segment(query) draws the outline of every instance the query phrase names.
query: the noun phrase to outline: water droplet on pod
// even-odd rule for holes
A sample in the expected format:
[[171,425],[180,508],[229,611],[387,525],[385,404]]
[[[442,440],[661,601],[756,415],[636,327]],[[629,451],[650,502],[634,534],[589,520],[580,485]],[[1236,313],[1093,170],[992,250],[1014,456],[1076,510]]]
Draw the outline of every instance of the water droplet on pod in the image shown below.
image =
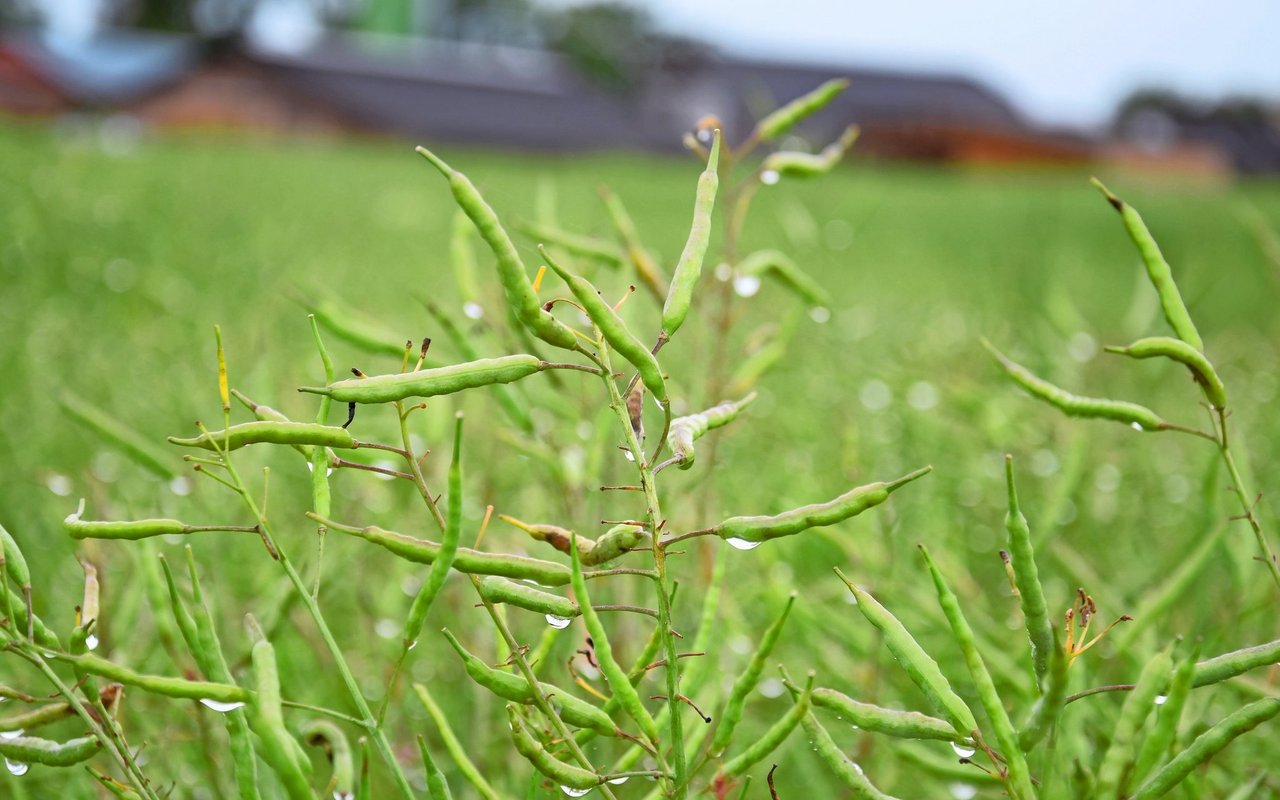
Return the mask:
[[11,740],[22,736],[25,730],[21,729],[13,729],[15,730],[0,731],[0,739]]
[[735,537],[731,537],[726,540],[729,545],[737,549],[745,551],[751,550],[759,546],[762,542],[751,541]]
[[1168,697],[1164,695],[1157,695],[1154,699],[1154,704],[1157,706],[1162,706],[1168,701]]
[[607,783],[614,785],[620,785],[625,784],[628,780],[630,776],[623,776],[608,780]]
[[565,786],[561,786],[560,789],[567,796],[575,798],[582,797],[589,793],[591,789],[576,789]]
[[245,702],[224,702],[206,698],[202,698],[199,703],[214,711],[220,713],[225,713],[245,707]]
[[957,742],[952,742],[951,747],[958,757],[967,759],[972,757],[976,752],[975,748],[967,746]]
[[545,618],[547,622],[552,628],[559,629],[564,629],[572,622],[571,618],[565,618],[550,614],[546,614]]
[[86,637],[85,644],[87,649],[91,651],[96,649],[99,644],[99,638],[95,635],[91,634]]
[[11,775],[18,776],[25,775],[29,769],[29,765],[25,763],[16,762],[6,758],[5,761],[5,765]]

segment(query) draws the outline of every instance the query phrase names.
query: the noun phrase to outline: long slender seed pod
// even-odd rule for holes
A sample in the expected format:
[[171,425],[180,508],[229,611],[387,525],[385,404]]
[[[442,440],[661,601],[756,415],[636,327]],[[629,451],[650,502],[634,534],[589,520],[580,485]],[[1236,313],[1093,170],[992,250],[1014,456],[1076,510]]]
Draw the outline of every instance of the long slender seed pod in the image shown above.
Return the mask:
[[430,397],[454,393],[472,388],[516,381],[552,366],[531,355],[521,354],[468,362],[438,368],[339,381],[324,387],[301,387],[298,391],[328,396],[339,402],[352,402],[364,404],[392,402],[412,397]]
[[335,800],[354,797],[356,779],[353,755],[349,741],[343,730],[330,720],[315,719],[304,725],[299,731],[302,740],[308,744],[323,747],[332,766],[332,776],[330,782]]
[[0,591],[4,592],[6,610],[12,609],[12,621],[15,638],[26,638],[28,631],[32,633],[36,642],[44,647],[60,650],[61,644],[57,636],[33,610],[29,614],[25,599],[19,596],[0,580]]
[[105,441],[115,446],[126,456],[155,475],[166,480],[172,480],[178,473],[170,466],[171,458],[150,440],[138,432],[124,425],[97,407],[70,393],[63,393],[59,398],[60,405],[67,414],[97,434]]
[[566,283],[590,319],[600,331],[609,345],[637,369],[645,386],[654,397],[661,402],[667,402],[667,392],[661,369],[655,356],[628,328],[619,315],[600,295],[594,286],[584,278],[570,273],[551,258],[543,246],[540,251],[547,263]]
[[444,775],[435,763],[427,747],[425,737],[420,734],[417,738],[419,753],[425,769],[428,795],[431,800],[452,800],[452,794]]
[[483,800],[501,800],[501,796],[492,787],[470,759],[465,748],[454,733],[442,711],[424,684],[414,683],[413,689],[435,724],[447,751],[458,769]]
[[1238,737],[1276,716],[1280,711],[1280,698],[1265,698],[1236,711],[1197,737],[1190,745],[1139,787],[1129,800],[1153,800],[1162,797],[1185,780],[1190,773],[1222,750]]
[[781,632],[797,596],[796,592],[792,592],[787,601],[782,612],[766,631],[747,665],[735,681],[720,717],[717,729],[710,748],[710,754],[714,757],[723,753],[731,741],[734,730],[741,721],[746,700],[758,682],[767,660],[780,636]]
[[[616,660],[605,629],[591,602],[581,567],[581,562],[575,545],[572,550],[572,564],[571,583],[587,632],[592,638],[594,652],[602,673],[608,682],[612,693],[619,698],[620,706],[636,723],[651,742],[657,743],[660,738],[657,726],[652,716],[644,706],[626,672]],[[672,669],[676,669],[676,665],[668,665]]]
[[[274,408],[256,402],[237,389],[232,388],[229,393],[242,403],[259,421],[268,422],[293,422],[286,415]],[[310,462],[313,449],[310,445],[295,444],[291,446],[300,453]],[[326,454],[326,458],[331,458],[330,454]]]
[[[75,709],[66,701],[47,704],[36,708],[20,712],[4,717],[0,717],[0,732],[30,731],[47,724],[65,719],[76,714]],[[104,696],[108,691],[108,687],[103,690]]]
[[248,721],[261,746],[258,752],[280,779],[290,800],[314,800],[315,795],[310,786],[294,740],[285,725],[281,700],[279,679],[273,647],[250,617],[248,617],[250,630],[255,639],[251,652],[256,691],[252,696]]
[[1159,704],[1156,710],[1157,718],[1154,728],[1143,741],[1132,769],[1125,778],[1126,788],[1139,784],[1154,768],[1169,757],[1177,735],[1180,720],[1192,687],[1199,650],[1198,646],[1193,648],[1178,664],[1174,670],[1167,695],[1162,702],[1160,696],[1154,700]]
[[317,302],[303,302],[304,306],[326,330],[354,347],[369,353],[400,357],[404,349],[404,337],[385,329],[375,321],[368,319],[347,307],[334,298],[326,298]]
[[446,524],[442,542],[427,577],[412,603],[403,633],[403,641],[406,649],[416,642],[424,624],[429,609],[442,588],[456,559],[461,532],[462,507],[463,503],[462,486],[461,446],[463,430],[463,416],[460,411],[456,416],[453,452],[448,478],[448,501],[446,509]]
[[756,140],[766,142],[771,141],[786,133],[803,120],[825,107],[848,87],[849,83],[848,79],[833,79],[825,82],[813,90],[789,102],[766,116],[757,123],[754,134]]
[[628,258],[636,271],[640,283],[658,300],[663,300],[667,294],[666,279],[661,267],[641,242],[636,228],[620,198],[606,188],[602,187],[600,193],[612,224],[622,239],[626,249]]
[[621,267],[627,261],[627,256],[612,242],[566,231],[551,225],[527,221],[516,224],[516,228],[532,239],[558,248],[572,255],[592,260],[613,268]]
[[88,736],[64,742],[60,742],[34,737],[19,736],[12,738],[0,738],[0,756],[12,762],[24,764],[37,763],[47,766],[64,767],[76,765],[93,757],[103,747],[101,742],[96,736]]
[[524,757],[541,773],[561,786],[581,790],[589,789],[604,783],[604,779],[587,769],[561,761],[550,754],[525,728],[514,703],[506,706],[513,739],[517,750]]
[[857,607],[864,617],[881,632],[886,646],[916,685],[962,738],[969,738],[978,726],[971,710],[953,689],[933,658],[924,651],[898,619],[870,594],[857,586],[836,567],[835,572],[852,593]]
[[177,626],[189,650],[205,676],[211,679],[217,679],[209,670],[203,660],[206,655],[199,642],[194,619],[184,603],[178,589],[167,560],[163,555],[158,555],[158,560],[162,567],[164,578],[168,588],[170,609]]
[[841,719],[862,729],[898,738],[936,740],[964,743],[970,742],[970,737],[960,734],[946,721],[917,712],[892,709],[857,701],[842,693],[830,688],[814,689],[812,701],[814,707],[829,710],[839,715]]
[[712,528],[711,532],[727,540],[739,540],[747,542],[762,542],[777,538],[796,534],[813,527],[827,526],[835,524],[885,502],[894,491],[930,472],[932,467],[925,467],[890,482],[878,482],[855,488],[830,501],[800,507],[774,516],[743,516],[726,519]]
[[469,179],[425,148],[419,146],[416,151],[425,158],[446,177],[458,206],[465,212],[494,254],[501,284],[508,304],[522,324],[536,336],[551,345],[572,350],[578,347],[575,335],[571,330],[542,308],[534,292],[525,267],[513,243],[501,224],[496,214]]
[[32,584],[29,566],[23,554],[16,541],[4,526],[0,523],[0,557],[3,561],[3,570],[15,584],[19,586],[24,592],[29,592]]
[[735,268],[740,276],[764,276],[773,278],[802,299],[813,306],[829,308],[833,302],[827,289],[798,267],[790,257],[778,250],[767,249],[754,252],[741,259]]
[[1019,734],[1019,746],[1024,752],[1028,752],[1056,727],[1065,703],[1066,691],[1068,684],[1068,666],[1065,649],[1062,645],[1057,630],[1053,628],[1050,658],[1041,696],[1035,701]]
[[78,655],[69,655],[58,653],[56,659],[91,674],[167,697],[213,701],[226,704],[245,703],[251,699],[252,693],[238,686],[215,682],[194,681],[176,678],[143,674],[89,653]]
[[1008,501],[1008,510],[1005,517],[1005,526],[1009,536],[1008,544],[1013,566],[1015,582],[1019,592],[1019,600],[1031,646],[1034,670],[1038,682],[1043,683],[1049,667],[1050,654],[1053,648],[1053,635],[1043,588],[1040,581],[1029,525],[1019,506],[1015,483],[1012,455],[1006,455],[1006,470]]
[[849,796],[856,800],[896,800],[893,797],[881,791],[871,783],[860,766],[845,755],[834,741],[828,731],[824,728],[811,711],[802,718],[801,723],[808,738],[812,743],[819,756],[837,778],[850,792]]
[[855,143],[860,133],[860,128],[856,125],[849,125],[842,133],[840,137],[817,154],[784,151],[772,153],[764,159],[761,165],[762,172],[773,172],[780,176],[803,178],[812,177],[828,173],[839,163],[845,154]]
[[662,314],[662,330],[665,337],[670,338],[683,323],[689,311],[694,290],[699,278],[711,235],[712,215],[719,183],[718,169],[720,165],[721,131],[717,129],[713,134],[713,141],[705,169],[699,177],[696,194],[693,219],[688,238],[674,271]]
[[1189,369],[1194,379],[1200,386],[1206,398],[1215,409],[1223,409],[1226,404],[1226,396],[1225,387],[1209,359],[1198,349],[1185,341],[1168,337],[1149,337],[1137,341],[1126,347],[1107,347],[1105,351],[1140,359],[1163,357],[1181,363]]
[[1235,677],[1258,667],[1280,663],[1280,638],[1271,642],[1226,653],[1197,663],[1195,671],[1194,686],[1199,687],[1223,681]]
[[[481,358],[468,335],[461,330],[451,317],[432,303],[428,303],[426,308],[460,354],[469,361],[475,361]],[[504,384],[492,384],[493,396],[509,419],[518,427],[526,433],[534,433],[534,423],[525,408],[525,403],[519,400],[512,392],[512,388]]]
[[[534,705],[533,689],[523,677],[492,668],[469,652],[447,628],[442,633],[462,659],[468,675],[478,684],[504,699],[525,705]],[[607,713],[595,706],[549,683],[540,683],[539,687],[545,695],[551,698],[553,705],[563,721],[572,726],[589,729],[600,735],[617,736],[617,729]]]
[[236,424],[227,429],[207,433],[197,437],[186,438],[170,436],[167,440],[174,445],[199,448],[212,451],[220,450],[227,451],[258,443],[281,444],[300,446],[318,446],[345,449],[351,449],[357,446],[350,432],[344,428],[313,423],[261,421]]
[[126,521],[88,521],[80,518],[80,510],[64,518],[63,526],[74,539],[136,540],[163,535],[184,535],[198,532],[221,531],[257,533],[257,528],[250,526],[206,525],[191,525],[177,520],[161,518]]
[[1169,425],[1152,410],[1140,405],[1124,401],[1086,397],[1073,394],[1036,376],[1024,367],[1010,360],[984,339],[982,344],[1011,378],[1031,395],[1046,402],[1071,416],[1108,419],[1127,424],[1141,431],[1156,431],[1168,429]]
[[1106,198],[1120,215],[1127,232],[1140,253],[1150,279],[1158,294],[1163,312],[1166,319],[1178,338],[1200,351],[1204,350],[1203,342],[1187,310],[1173,277],[1171,269],[1138,212],[1113,194],[1095,177],[1091,182]]
[[919,547],[932,577],[941,607],[963,656],[998,743],[1005,757],[1010,795],[1017,800],[1032,800],[1036,797],[1025,755],[1019,747],[1016,733],[996,689],[989,672],[977,648],[974,634],[961,609],[958,599],[947,583],[925,547]]
[[[530,580],[546,586],[562,586],[570,583],[570,569],[563,564],[519,556],[487,553],[459,546],[452,568],[464,573],[483,575],[496,575],[509,578]],[[308,514],[312,518],[327,525],[329,529],[359,537],[382,547],[402,558],[417,563],[430,564],[439,557],[441,545],[375,526],[358,528]]]
[[486,600],[496,604],[502,603],[563,619],[570,619],[579,615],[580,611],[574,602],[562,596],[536,589],[526,584],[495,576],[487,576],[480,581],[479,591]]
[[810,710],[814,676],[812,672],[808,676],[806,687],[793,706],[763,734],[738,755],[723,764],[718,772],[725,777],[737,777],[765,758],[780,746]]
[[529,534],[534,540],[546,542],[559,551],[567,555],[571,553],[571,544],[570,540],[576,538],[579,549],[580,556],[586,561],[595,546],[595,541],[565,528],[549,524],[536,524],[526,523],[516,518],[506,515],[499,515],[499,519],[512,525]]
[[1142,670],[1134,690],[1127,695],[1112,733],[1110,743],[1100,763],[1097,774],[1096,798],[1121,798],[1125,772],[1132,764],[1136,756],[1138,735],[1146,719],[1156,707],[1155,698],[1168,686],[1172,667],[1171,653],[1167,648],[1149,660]]
[[693,464],[696,456],[694,446],[694,442],[710,430],[722,427],[736,419],[742,410],[756,398],[756,392],[751,393],[737,401],[725,401],[714,407],[696,414],[679,417],[672,421],[668,438],[672,451],[673,457],[680,469],[689,469]]

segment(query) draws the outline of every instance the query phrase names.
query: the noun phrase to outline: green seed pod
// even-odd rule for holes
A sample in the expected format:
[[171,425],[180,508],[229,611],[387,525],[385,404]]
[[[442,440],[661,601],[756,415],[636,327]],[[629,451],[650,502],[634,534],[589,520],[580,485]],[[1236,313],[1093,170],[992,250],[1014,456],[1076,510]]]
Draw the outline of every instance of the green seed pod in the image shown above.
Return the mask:
[[977,692],[1005,758],[1009,791],[1014,800],[1033,800],[1036,796],[1025,755],[1018,745],[1016,733],[998,694],[989,672],[978,650],[973,632],[960,607],[958,599],[947,583],[925,547],[919,547],[933,580],[939,601],[973,680]]
[[198,532],[219,531],[244,532],[257,532],[255,527],[215,525],[204,526],[190,525],[174,519],[161,518],[126,521],[89,521],[81,519],[82,510],[77,511],[65,517],[63,525],[73,539],[137,540],[162,535],[184,535]]
[[462,489],[461,445],[463,429],[463,415],[459,412],[456,417],[454,446],[448,481],[448,500],[446,508],[446,524],[442,542],[427,577],[412,603],[403,634],[403,642],[407,648],[417,641],[430,607],[441,590],[456,559],[460,537],[463,500]]
[[[861,767],[846,756],[811,711],[800,721],[806,734],[821,758],[845,787],[851,791],[851,797],[855,800],[894,800],[896,799],[882,792],[869,781]],[[814,698],[816,706],[816,692]]]
[[192,438],[168,437],[169,443],[180,446],[200,448],[212,451],[233,451],[248,445],[260,443],[300,446],[317,446],[344,449],[356,448],[356,444],[350,432],[344,428],[313,423],[262,421],[255,421],[235,425],[225,430],[214,431]]
[[640,240],[634,224],[619,197],[607,189],[602,187],[600,193],[612,223],[622,239],[626,248],[628,257],[634,267],[642,285],[651,292],[656,299],[663,300],[667,294],[666,280],[662,269],[653,257],[644,247]]
[[[588,634],[592,639],[594,652],[602,673],[608,682],[611,692],[617,697],[622,708],[637,724],[646,737],[653,743],[659,742],[660,737],[655,720],[644,706],[626,671],[617,662],[605,629],[590,600],[581,566],[580,556],[575,546],[571,552],[572,560],[571,584]],[[675,665],[669,665],[670,669],[676,669]]]
[[1195,671],[1194,686],[1199,687],[1223,681],[1237,676],[1255,668],[1280,663],[1280,638],[1269,643],[1230,652],[1197,663]]
[[1155,702],[1159,703],[1156,713],[1157,717],[1154,728],[1144,739],[1133,767],[1126,775],[1123,786],[1127,789],[1137,784],[1157,766],[1169,757],[1177,736],[1179,723],[1193,684],[1199,647],[1195,646],[1180,660],[1174,671],[1167,694],[1162,703],[1158,696]]
[[412,397],[428,397],[451,394],[467,389],[519,380],[550,367],[532,355],[512,355],[498,358],[486,359],[419,371],[340,381],[325,387],[301,387],[298,391],[328,396],[339,402],[370,404],[391,402]]
[[1144,667],[1134,688],[1126,698],[1112,733],[1109,746],[1104,754],[1097,772],[1096,798],[1121,798],[1124,774],[1134,761],[1140,732],[1147,718],[1156,707],[1155,698],[1168,686],[1172,669],[1171,653],[1166,649],[1150,659]]
[[804,95],[789,102],[760,120],[756,125],[754,139],[765,142],[772,141],[792,129],[795,125],[828,105],[831,101],[845,90],[849,84],[848,79],[833,79],[825,82],[815,89]]
[[11,626],[16,638],[26,638],[29,632],[33,635],[36,642],[44,647],[60,650],[61,644],[57,636],[34,611],[29,614],[26,600],[15,593],[6,585],[0,582],[0,590],[5,593],[5,606],[6,610],[12,609]]
[[666,389],[660,366],[652,352],[636,338],[609,304],[604,301],[594,286],[584,278],[570,273],[551,259],[545,248],[539,249],[549,266],[563,279],[579,302],[588,316],[611,346],[637,369],[645,386],[656,399],[663,403],[667,401]]
[[1199,351],[1204,352],[1203,342],[1189,314],[1173,278],[1171,269],[1138,212],[1110,192],[1101,182],[1095,178],[1090,181],[1102,193],[1121,216],[1127,232],[1142,256],[1150,280],[1157,291],[1165,318],[1179,338]]
[[1056,407],[1070,416],[1109,419],[1125,423],[1141,431],[1159,431],[1167,428],[1168,424],[1150,409],[1133,403],[1074,395],[1036,376],[1024,367],[1011,361],[984,339],[982,343],[1010,377],[1032,395]]
[[746,700],[758,682],[766,662],[776,643],[796,598],[796,593],[792,591],[781,614],[766,631],[746,667],[734,682],[720,718],[709,752],[714,757],[721,755],[727,748],[731,741],[734,730],[741,721]]
[[290,734],[284,722],[279,680],[273,647],[257,627],[250,615],[248,619],[251,634],[255,639],[251,652],[256,691],[252,697],[248,720],[261,745],[259,753],[280,779],[290,800],[314,800],[315,795],[309,784],[307,770],[302,764],[296,742]]
[[815,708],[823,708],[836,713],[844,720],[862,729],[898,738],[936,740],[964,743],[970,742],[970,737],[961,735],[946,721],[917,712],[892,709],[857,701],[838,691],[826,688],[818,688],[813,691],[812,703]]
[[1015,584],[1019,593],[1019,600],[1031,646],[1034,670],[1038,681],[1043,682],[1049,667],[1050,654],[1053,648],[1053,634],[1044,593],[1040,580],[1029,525],[1019,506],[1014,477],[1012,455],[1006,455],[1006,470],[1008,501],[1008,510],[1004,521],[1009,537],[1008,545],[1014,571]]
[[564,597],[536,589],[526,584],[494,576],[487,576],[480,581],[479,588],[481,595],[488,601],[496,604],[503,603],[532,611],[565,619],[571,619],[581,614],[576,604]]
[[849,125],[838,139],[816,154],[793,152],[776,152],[766,157],[761,166],[762,172],[772,172],[780,176],[805,178],[826,174],[834,168],[857,140],[861,129],[856,125]]
[[1139,787],[1129,800],[1153,800],[1162,797],[1185,780],[1196,768],[1205,763],[1240,736],[1280,713],[1280,698],[1266,698],[1239,709],[1197,737],[1190,745]]
[[720,775],[730,778],[741,776],[747,770],[764,759],[780,745],[810,711],[814,674],[810,673],[807,680],[806,688],[792,707],[759,738],[755,740],[741,753],[723,764],[719,771]]
[[969,738],[977,727],[973,714],[963,700],[956,694],[936,663],[919,645],[898,619],[867,592],[858,587],[837,569],[836,573],[853,594],[858,609],[870,623],[880,630],[887,647],[912,680],[961,737]]
[[604,783],[603,778],[586,769],[560,761],[553,756],[526,730],[514,704],[507,704],[507,710],[514,743],[518,752],[523,756],[541,773],[561,786],[579,790],[589,789]]
[[1182,364],[1187,367],[1203,391],[1206,398],[1215,409],[1223,409],[1226,404],[1225,386],[1211,363],[1203,353],[1187,342],[1169,337],[1149,337],[1137,341],[1126,347],[1106,347],[1107,352],[1125,355],[1139,359],[1158,357],[1165,357]]
[[471,220],[493,253],[507,302],[518,318],[534,335],[551,345],[572,350],[578,347],[576,338],[570,329],[542,308],[534,292],[525,267],[515,247],[493,210],[467,177],[454,169],[425,148],[419,146],[416,151],[425,158],[447,178],[456,202]]
[[404,353],[404,338],[386,329],[376,322],[367,318],[333,298],[326,298],[318,302],[303,302],[304,306],[315,318],[318,323],[340,339],[357,348],[372,354],[383,354],[398,358]]
[[706,167],[698,179],[693,219],[686,243],[675,268],[663,308],[662,319],[663,337],[670,338],[683,323],[691,304],[693,293],[699,278],[711,235],[712,215],[719,183],[718,173],[720,162],[721,132],[717,128],[713,135],[713,141]]
[[668,441],[677,464],[682,469],[689,469],[693,465],[695,458],[694,441],[710,430],[721,427],[736,419],[742,410],[755,399],[757,393],[753,392],[738,401],[725,401],[712,408],[696,414],[676,418],[671,423]]
[[[494,397],[509,419],[522,430],[528,433],[534,432],[533,422],[526,409],[527,402],[517,399],[511,388],[503,384],[493,384],[492,389]],[[472,344],[470,339],[455,323],[451,317],[432,304],[428,304],[426,308],[460,354],[469,361],[477,361],[481,356]]]
[[16,732],[30,731],[47,724],[65,719],[77,714],[68,702],[56,702],[0,718],[0,732]]
[[419,733],[417,740],[420,756],[423,762],[426,776],[428,795],[431,800],[452,800],[452,795],[445,777],[435,763],[427,747],[425,737]]
[[[459,546],[453,568],[464,573],[482,575],[496,575],[510,578],[530,580],[546,586],[563,586],[570,582],[570,572],[567,566],[553,562],[518,556],[487,553]],[[334,530],[356,536],[383,547],[401,558],[418,563],[431,564],[439,556],[441,545],[375,526],[358,528],[311,516]]]
[[516,225],[520,231],[536,241],[556,247],[572,255],[593,260],[614,268],[622,267],[627,257],[611,242],[562,230],[551,225],[529,222]]
[[[476,683],[504,699],[525,705],[534,705],[533,689],[523,677],[492,668],[469,652],[447,628],[441,632],[463,660],[466,671]],[[603,736],[617,736],[617,729],[608,715],[599,708],[548,683],[538,683],[540,688],[564,722],[573,726],[592,730]]]
[[931,471],[931,467],[926,467],[890,482],[878,482],[856,488],[828,502],[808,505],[774,516],[743,516],[726,519],[710,530],[723,539],[758,543],[781,537],[793,535],[813,527],[829,526],[845,520],[886,501],[891,493]]
[[56,767],[67,767],[76,765],[93,757],[101,748],[102,744],[96,737],[88,736],[64,742],[58,742],[40,738],[19,736],[14,738],[0,738],[0,756],[12,762],[24,764],[36,763]]
[[500,800],[501,796],[491,787],[470,758],[465,748],[454,733],[442,711],[431,696],[426,686],[416,682],[413,686],[415,693],[435,724],[442,740],[454,764],[483,800]]
[[589,557],[595,545],[595,541],[587,537],[579,535],[570,530],[550,524],[529,524],[508,515],[499,515],[499,519],[528,533],[534,540],[546,542],[559,551],[568,555],[571,551],[571,539],[576,539],[580,554],[585,559]]
[[1019,735],[1019,745],[1024,752],[1028,752],[1056,727],[1065,703],[1066,691],[1068,683],[1068,666],[1065,649],[1062,645],[1056,629],[1051,629],[1052,636],[1050,656],[1042,694],[1033,705]]
[[355,772],[352,751],[348,738],[341,728],[329,720],[315,719],[303,726],[299,732],[305,743],[323,748],[332,766],[332,776],[330,782],[334,798],[353,797],[355,789]]
[[[293,422],[283,413],[269,406],[257,403],[235,388],[230,390],[231,395],[241,402],[258,420],[266,422]],[[313,448],[308,445],[300,445],[296,444],[292,447],[310,461]]]
[[69,393],[63,393],[59,399],[60,405],[71,417],[97,434],[105,441],[113,445],[133,461],[164,480],[172,480],[177,474],[170,464],[170,457],[149,439],[136,431],[124,425],[98,408]]
[[0,524],[0,559],[3,559],[3,569],[12,581],[25,591],[29,592],[32,583],[28,564],[21,550],[12,536],[2,524]]
[[[601,566],[629,552],[647,538],[646,530],[638,526],[625,524],[621,524],[612,527],[595,541],[594,546],[584,553],[580,550],[579,554],[584,566]],[[583,542],[580,536],[577,541],[580,548]]]
[[58,653],[55,657],[79,670],[146,691],[168,697],[199,700],[210,700],[224,704],[242,704],[250,701],[252,694],[239,686],[222,683],[198,681],[142,674],[89,653],[74,656]]
[[815,307],[830,308],[832,301],[829,292],[801,269],[785,254],[776,250],[761,250],[752,253],[741,260],[736,267],[737,274],[741,276],[767,276],[777,280],[802,299]]

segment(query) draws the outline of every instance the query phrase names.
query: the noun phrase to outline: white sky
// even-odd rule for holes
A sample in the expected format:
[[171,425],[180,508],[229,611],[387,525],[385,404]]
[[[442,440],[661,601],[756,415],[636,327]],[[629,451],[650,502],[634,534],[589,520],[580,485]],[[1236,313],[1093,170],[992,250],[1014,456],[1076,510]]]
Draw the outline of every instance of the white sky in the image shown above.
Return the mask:
[[726,51],[849,66],[879,66],[918,70],[948,69],[977,78],[1000,91],[1035,121],[1080,127],[1104,124],[1117,102],[1136,86],[1157,85],[1208,99],[1247,92],[1280,101],[1280,0],[971,0],[964,2],[917,0],[640,0],[664,30],[697,36]]

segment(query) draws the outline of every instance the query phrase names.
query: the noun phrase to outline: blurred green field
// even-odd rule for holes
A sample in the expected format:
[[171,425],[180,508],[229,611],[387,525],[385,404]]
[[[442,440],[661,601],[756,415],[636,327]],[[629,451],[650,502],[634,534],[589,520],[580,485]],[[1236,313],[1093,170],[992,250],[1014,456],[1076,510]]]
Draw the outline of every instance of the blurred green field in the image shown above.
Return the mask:
[[[764,378],[748,415],[720,433],[719,462],[661,476],[670,529],[694,530],[729,514],[774,513],[931,463],[934,472],[859,519],[745,552],[730,551],[717,661],[725,678],[735,675],[791,590],[801,596],[772,660],[864,701],[930,711],[830,571],[836,565],[902,617],[968,700],[973,690],[914,547],[926,543],[956,586],[1017,722],[1034,697],[1020,615],[996,551],[1004,544],[1004,452],[1013,453],[1055,621],[1084,586],[1107,621],[1134,610],[1235,507],[1209,442],[1065,418],[1009,385],[978,344],[982,335],[1031,368],[1083,393],[1141,401],[1176,423],[1207,427],[1194,386],[1177,367],[1106,356],[1100,347],[1166,332],[1152,291],[1115,215],[1079,171],[939,170],[866,164],[857,159],[829,177],[765,187],[756,198],[742,248],[779,247],[833,292],[830,321],[802,320],[787,357]],[[156,640],[137,574],[138,549],[122,542],[73,545],[59,524],[83,496],[94,520],[163,516],[244,524],[245,514],[222,488],[205,479],[166,484],[123,458],[60,410],[59,394],[70,390],[155,440],[220,423],[211,325],[222,324],[233,386],[299,420],[314,417],[314,399],[293,390],[323,380],[299,294],[333,294],[404,339],[433,336],[435,358],[459,358],[422,306],[425,299],[457,314],[492,356],[505,333],[482,332],[462,316],[448,260],[452,202],[443,181],[404,142],[300,143],[201,134],[145,138],[123,153],[104,150],[92,133],[5,124],[0,139],[0,520],[16,535],[35,571],[36,609],[60,631],[70,630],[82,575],[74,554],[90,557],[103,573],[102,655],[147,671],[174,674],[175,667]],[[1272,411],[1280,391],[1280,263],[1268,260],[1252,221],[1280,228],[1280,183],[1184,184],[1167,177],[1100,176],[1142,212],[1166,253],[1232,399],[1234,443],[1256,489],[1275,485],[1280,421]],[[523,384],[578,496],[568,496],[512,444],[498,406],[482,390],[440,400],[412,419],[424,446],[446,454],[454,409],[468,412],[466,530],[475,531],[485,509],[596,534],[598,520],[639,514],[638,498],[596,490],[629,476],[592,380],[567,372],[558,387],[540,375]],[[533,218],[538,194],[554,186],[555,213],[566,229],[609,235],[596,187],[606,183],[626,200],[647,242],[669,266],[684,243],[698,163],[627,155],[521,156],[442,146],[440,153],[473,178],[505,219]],[[1207,568],[1167,614],[1112,633],[1072,667],[1072,689],[1133,681],[1146,658],[1176,637],[1199,642],[1205,656],[1278,638],[1275,598],[1245,523],[1233,522]],[[425,573],[364,542],[329,534],[321,604],[370,700],[381,699],[414,583]],[[505,738],[500,706],[472,684],[435,630],[447,623],[477,654],[497,660],[494,631],[465,581],[456,575],[435,607],[409,673],[431,685],[477,762],[510,797],[540,790]],[[230,796],[225,734],[209,712],[130,692],[124,721],[150,775],[185,797]],[[191,539],[233,662],[248,651],[241,616],[264,613],[281,591],[279,571],[254,537],[208,534]],[[822,718],[880,788],[903,797],[971,797],[959,777],[933,774],[902,754],[955,763],[946,743],[899,744]],[[436,538],[414,489],[345,469],[334,476],[334,518]],[[312,575],[315,548],[303,462],[289,451],[244,454],[241,468],[271,466],[271,514],[293,559]],[[286,697],[351,710],[308,617],[295,608],[277,636]],[[1280,739],[1271,725],[1230,748],[1179,797],[1220,797],[1261,770],[1274,773],[1253,797],[1279,796]],[[1108,693],[1069,705],[1055,769],[1097,763],[1123,697]],[[697,318],[663,354],[686,410],[721,399],[703,396],[713,329]],[[799,732],[774,757],[780,798],[842,796]],[[0,772],[0,795],[14,797],[98,797],[84,773],[35,768],[20,780]],[[740,308],[729,352],[736,353],[792,309],[792,297],[769,283]],[[675,622],[692,639],[712,548],[694,546],[672,565],[681,582]],[[434,729],[403,680],[389,718],[405,764],[420,777],[412,735]],[[791,706],[771,667],[737,740],[744,743]],[[1197,691],[1186,717],[1213,723],[1259,690],[1227,684]],[[397,359],[362,353],[328,336],[339,370],[395,371]],[[558,559],[495,520],[485,547]],[[570,685],[564,665],[584,635],[576,622],[561,635],[545,678]],[[354,425],[360,439],[395,440],[392,415],[365,408]],[[0,657],[0,683],[45,694],[39,676],[16,659]],[[615,645],[628,662],[647,638],[649,625],[615,618]],[[511,611],[516,634],[533,646],[548,626],[533,614]],[[657,307],[641,293],[626,306],[637,327],[655,330]],[[652,604],[621,581],[598,590],[604,599]],[[1275,504],[1267,496],[1259,511],[1277,546]],[[443,487],[445,457],[425,462],[432,485]],[[1002,796],[969,767],[979,797]],[[589,752],[608,764],[617,745],[595,743]],[[768,796],[759,767],[750,797]],[[473,796],[450,769],[455,796]],[[617,788],[620,798],[644,795],[635,785]],[[619,293],[627,277],[599,279]],[[716,708],[714,685],[698,702]],[[183,542],[160,544],[176,560]],[[701,290],[714,291],[709,263]]]

